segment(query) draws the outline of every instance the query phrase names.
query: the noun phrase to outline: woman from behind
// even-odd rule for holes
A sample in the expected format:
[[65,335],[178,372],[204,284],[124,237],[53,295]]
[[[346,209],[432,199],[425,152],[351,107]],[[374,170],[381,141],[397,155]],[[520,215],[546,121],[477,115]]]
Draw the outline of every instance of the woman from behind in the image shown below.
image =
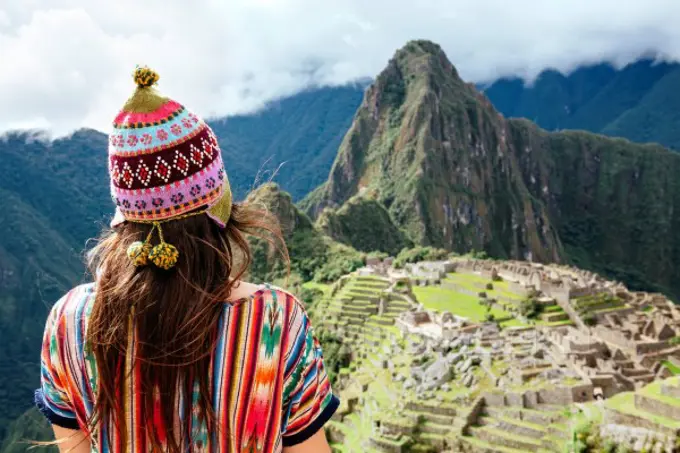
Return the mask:
[[114,121],[109,148],[109,170],[112,195],[117,207],[111,229],[90,254],[90,267],[96,282],[74,288],[54,305],[46,323],[41,360],[41,388],[36,391],[36,404],[52,424],[60,450],[77,452],[167,452],[330,453],[323,428],[340,403],[331,390],[319,345],[303,306],[293,295],[270,285],[257,286],[240,280],[252,260],[246,236],[269,232],[266,237],[282,238],[267,214],[233,202],[217,139],[207,124],[180,104],[161,95],[153,87],[159,76],[148,68],[137,68],[134,76],[137,88]]

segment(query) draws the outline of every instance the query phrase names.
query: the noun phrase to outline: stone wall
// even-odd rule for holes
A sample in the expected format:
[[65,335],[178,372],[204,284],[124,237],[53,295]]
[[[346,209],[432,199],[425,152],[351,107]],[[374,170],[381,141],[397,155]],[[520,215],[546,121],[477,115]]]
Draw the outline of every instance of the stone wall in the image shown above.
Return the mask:
[[676,398],[680,398],[680,386],[676,385],[672,385],[668,383],[662,383],[661,386],[661,393],[664,395]]
[[656,352],[669,348],[668,341],[661,341],[659,342],[642,342],[636,343],[635,350],[637,354],[644,354]]
[[638,311],[635,307],[627,307],[623,306],[619,309],[606,312],[602,313],[593,313],[597,323],[605,322],[607,315],[614,314],[621,317],[625,317],[629,315]]
[[390,442],[381,438],[371,437],[370,439],[370,443],[372,447],[381,452],[388,453],[401,453],[405,451],[404,446],[400,444]]
[[615,345],[621,348],[626,349],[633,351],[635,350],[635,342],[626,338],[622,331],[610,329],[604,326],[597,325],[593,328],[593,332],[598,336],[608,343]]
[[415,401],[411,401],[406,404],[406,409],[411,411],[420,412],[426,412],[438,415],[452,416],[456,416],[456,412],[455,408],[450,407],[434,406],[421,403]]
[[405,426],[402,424],[393,423],[388,420],[384,419],[381,422],[381,426],[385,428],[388,432],[396,434],[401,434],[410,435],[414,430],[415,426]]
[[468,427],[477,423],[479,416],[482,412],[485,405],[485,401],[484,397],[478,397],[473,402],[469,412],[465,417],[465,427]]
[[489,406],[498,407],[502,407],[507,406],[505,394],[501,392],[489,392],[484,394],[485,403]]
[[[580,338],[575,341],[573,340],[569,340],[569,349],[574,352],[588,352],[593,350],[602,351],[605,349],[605,346],[601,343],[593,341],[589,342],[584,338]],[[585,341],[583,342],[575,342],[577,341]]]
[[574,386],[570,388],[572,396],[572,402],[579,403],[593,401],[593,391],[594,389],[592,384],[581,384],[583,385]]
[[542,281],[539,289],[546,295],[555,299],[560,305],[565,304],[569,304],[570,298],[570,289],[561,285],[554,284],[550,282]]
[[603,397],[605,398],[609,398],[613,396],[619,392],[616,379],[610,375],[602,375],[600,376],[594,376],[590,377],[591,382],[593,386],[593,389],[598,388],[602,389]]
[[531,288],[529,288],[520,283],[518,283],[511,281],[507,281],[507,284],[510,291],[519,295],[523,297],[527,297],[530,293],[531,292]]
[[578,327],[583,330],[587,331],[588,328],[570,303],[567,294],[566,303],[563,296],[559,296],[559,297],[554,294],[549,295],[554,298],[557,303],[564,311],[575,324]]
[[648,397],[644,395],[637,393],[635,395],[635,404],[636,408],[668,418],[676,420],[680,419],[680,407],[662,402],[662,401]]
[[605,407],[604,416],[604,424],[612,424],[632,426],[640,427],[656,431],[662,433],[672,435],[676,435],[676,430],[666,427],[665,425],[657,424],[645,418],[626,413],[619,412]]
[[523,393],[513,392],[500,393],[498,392],[488,392],[483,395],[486,405],[494,407],[501,407],[505,406],[527,408],[534,408],[541,404],[567,405],[576,402],[587,402],[593,400],[593,390],[594,388],[592,384],[583,384],[578,386],[568,387],[563,387],[547,388],[534,391],[531,390]]
[[596,288],[585,287],[582,287],[578,288],[572,288],[569,292],[571,298],[582,297],[589,296],[601,292],[601,290]]
[[352,277],[351,273],[346,275],[343,275],[340,279],[336,281],[331,288],[331,292],[330,293],[331,297],[335,296],[344,286]]

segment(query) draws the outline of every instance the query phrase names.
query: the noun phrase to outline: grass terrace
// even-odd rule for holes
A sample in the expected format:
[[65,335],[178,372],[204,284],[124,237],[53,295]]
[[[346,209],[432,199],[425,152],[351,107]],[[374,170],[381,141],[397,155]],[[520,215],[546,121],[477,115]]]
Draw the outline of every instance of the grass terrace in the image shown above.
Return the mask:
[[[441,286],[424,286],[426,287],[415,286],[413,291],[417,299],[428,309],[439,311],[439,312],[448,311],[455,315],[467,318],[473,322],[483,322],[487,313],[487,307],[480,303],[479,297],[461,293]],[[501,319],[512,318],[513,315],[507,311],[496,308],[492,308],[490,313],[494,315],[495,319]],[[508,319],[508,325],[519,326],[524,324],[513,319]]]
[[680,432],[680,421],[667,415],[664,411],[664,405],[675,410],[680,410],[680,399],[663,394],[661,388],[662,384],[671,385],[680,385],[680,378],[670,378],[664,381],[656,381],[646,386],[636,393],[630,392],[621,393],[607,400],[605,404],[607,409],[627,416],[640,419],[642,423],[652,426],[658,426],[663,429],[669,430],[675,432]]
[[607,312],[619,310],[627,307],[627,305],[619,298],[608,293],[605,292],[576,298],[572,299],[571,303],[579,314],[583,317],[590,315],[606,313]]
[[312,289],[316,289],[320,291],[327,297],[330,295],[331,286],[333,285],[329,284],[315,282],[305,282],[302,286],[305,288]]
[[680,375],[680,367],[679,367],[673,363],[667,360],[663,361],[662,360],[662,365],[666,367],[674,376]]

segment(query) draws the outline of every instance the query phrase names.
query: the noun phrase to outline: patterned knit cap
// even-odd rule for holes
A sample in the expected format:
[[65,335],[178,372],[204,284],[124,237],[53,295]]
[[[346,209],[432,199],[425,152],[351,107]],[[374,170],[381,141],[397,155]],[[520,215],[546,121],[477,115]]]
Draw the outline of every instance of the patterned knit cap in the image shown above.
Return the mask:
[[134,71],[135,91],[115,118],[109,140],[109,167],[112,197],[117,206],[116,215],[112,222],[112,227],[126,221],[157,224],[203,211],[223,228],[227,224],[231,211],[232,195],[216,137],[211,129],[203,120],[179,103],[159,94],[153,86],[159,79],[159,74],[145,67],[139,67]]

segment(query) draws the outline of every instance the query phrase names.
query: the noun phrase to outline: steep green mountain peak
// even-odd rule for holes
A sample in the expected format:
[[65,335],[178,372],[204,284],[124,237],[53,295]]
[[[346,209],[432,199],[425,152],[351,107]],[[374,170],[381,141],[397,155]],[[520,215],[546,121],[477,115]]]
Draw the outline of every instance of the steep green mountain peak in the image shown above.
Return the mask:
[[[368,90],[350,128],[341,145],[327,180],[299,204],[315,219],[328,207],[342,213],[342,206],[358,194],[369,192],[374,200],[383,205],[395,225],[416,245],[432,246],[463,253],[482,249],[491,256],[549,262],[570,262],[623,281],[635,289],[661,290],[679,295],[680,237],[671,233],[680,227],[680,186],[675,181],[680,168],[680,156],[659,146],[638,144],[584,132],[546,132],[525,119],[506,120],[474,86],[464,83],[439,47],[426,41],[412,41],[398,51]],[[584,82],[579,95],[581,100],[598,85]],[[605,83],[608,71],[595,69]],[[363,248],[357,241],[350,242],[356,247]]]

